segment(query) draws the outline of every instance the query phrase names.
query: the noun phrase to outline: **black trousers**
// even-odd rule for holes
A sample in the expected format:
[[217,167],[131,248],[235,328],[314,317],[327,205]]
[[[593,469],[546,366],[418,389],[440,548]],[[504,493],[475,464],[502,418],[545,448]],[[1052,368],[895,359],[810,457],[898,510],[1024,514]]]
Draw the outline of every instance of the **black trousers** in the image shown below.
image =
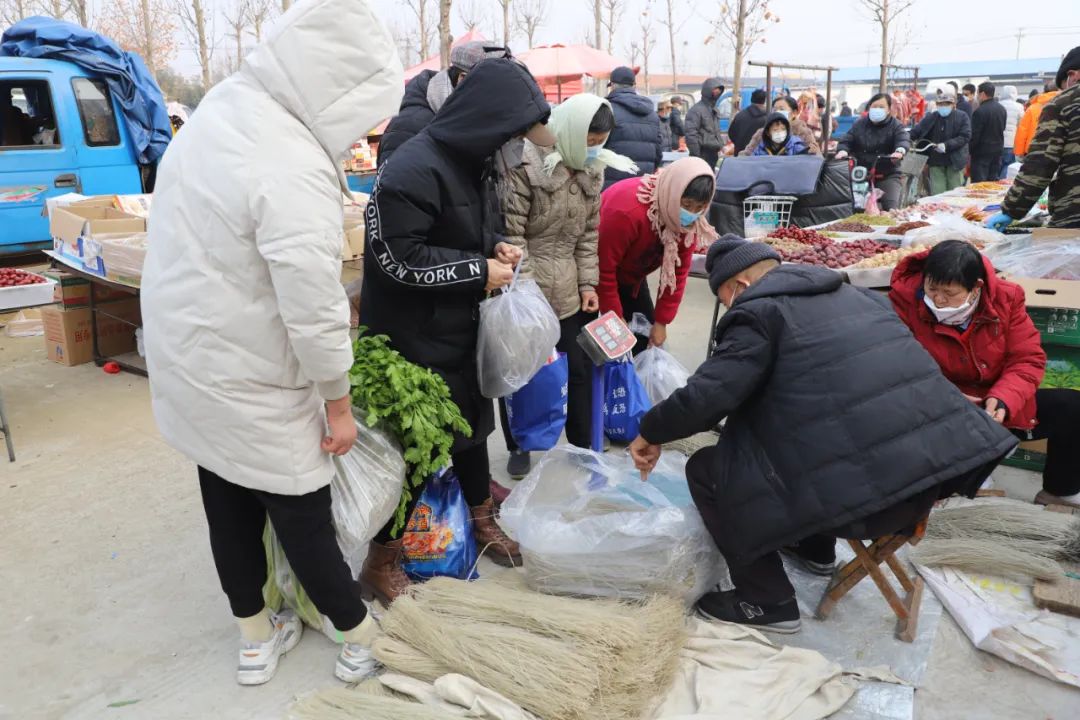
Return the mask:
[[[568,442],[573,445],[584,448],[590,447],[591,427],[591,362],[585,352],[577,342],[577,338],[585,324],[596,318],[596,314],[580,312],[560,321],[560,338],[556,346],[556,351],[567,354],[568,375],[567,421],[565,431]],[[499,399],[500,418],[507,449],[512,452],[519,449],[510,432],[505,400]]]
[[[647,279],[643,279],[638,286],[624,285],[618,287],[623,318],[629,325],[635,313],[641,313],[651,323],[655,322],[655,309]],[[637,341],[632,351],[635,356],[647,349],[649,340],[648,336],[636,335]]]
[[895,173],[875,182],[875,187],[883,191],[883,194],[879,202],[880,208],[884,210],[890,210],[899,208],[901,206],[902,178],[899,173]]
[[301,496],[280,495],[246,488],[227,481],[200,466],[198,472],[203,503],[209,527],[211,548],[222,588],[227,595],[234,617],[251,617],[264,608],[263,587],[267,578],[267,563],[263,540],[264,529],[268,516],[295,575],[321,613],[327,616],[339,631],[348,631],[360,624],[367,615],[361,596],[359,584],[354,580],[338,546],[332,521],[330,486]]
[[[972,494],[998,463],[994,462],[853,522],[832,528],[827,532],[814,534],[797,542],[802,550],[813,557],[828,561],[836,538],[871,539],[889,534],[912,531],[917,523],[926,516],[936,500],[958,492]],[[756,604],[773,605],[785,602],[795,596],[795,590],[787,576],[779,552],[773,551],[741,564],[729,563],[729,572],[740,599]],[[716,486],[708,466],[711,447],[692,455],[686,467],[686,474],[692,497],[721,553],[730,558],[716,529],[725,527],[723,498],[717,497]]]
[[[486,440],[478,444],[451,455],[453,470],[459,481],[465,501],[471,507],[480,506],[490,498],[490,489],[489,485],[491,478],[490,465]],[[400,531],[395,538],[391,533],[394,521],[392,517],[376,536],[374,541],[383,544],[402,536]],[[412,498],[406,508],[406,519],[410,516],[423,491],[423,486],[412,489]]]
[[1032,431],[1013,431],[1022,440],[1047,440],[1047,459],[1043,474],[1043,489],[1056,496],[1068,496],[1080,492],[1080,423],[1080,391],[1069,389],[1041,389],[1036,391],[1036,400],[1038,425]]
[[1002,153],[997,153],[992,155],[972,155],[970,162],[970,175],[972,183],[997,180],[1000,172],[1002,157]]

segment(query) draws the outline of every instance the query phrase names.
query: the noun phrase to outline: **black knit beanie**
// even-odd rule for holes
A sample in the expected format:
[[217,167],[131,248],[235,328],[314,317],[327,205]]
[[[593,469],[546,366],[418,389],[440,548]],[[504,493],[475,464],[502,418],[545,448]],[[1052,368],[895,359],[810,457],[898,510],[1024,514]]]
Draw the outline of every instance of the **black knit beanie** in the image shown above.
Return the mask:
[[1070,70],[1080,69],[1080,46],[1072,48],[1065,56],[1055,77],[1056,84],[1059,89],[1064,89],[1063,85],[1065,81],[1067,72]]
[[733,234],[726,234],[711,245],[706,255],[706,270],[709,275],[709,284],[713,295],[716,295],[721,285],[734,276],[757,263],[766,260],[782,261],[780,255],[770,246],[762,242],[749,241]]

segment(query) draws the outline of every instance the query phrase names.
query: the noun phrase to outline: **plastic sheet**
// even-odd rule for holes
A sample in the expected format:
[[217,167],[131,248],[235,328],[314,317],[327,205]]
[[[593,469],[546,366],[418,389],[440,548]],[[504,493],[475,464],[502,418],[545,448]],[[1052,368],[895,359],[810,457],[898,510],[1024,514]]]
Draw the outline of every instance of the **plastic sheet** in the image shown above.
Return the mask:
[[1069,239],[1044,241],[1024,246],[1017,244],[1003,248],[998,252],[989,253],[996,269],[1021,277],[1043,279],[1080,280],[1080,231],[1077,231],[1077,239]]
[[478,375],[481,392],[488,398],[504,397],[522,388],[545,363],[560,337],[560,323],[538,285],[532,280],[515,278],[507,291],[482,302],[480,306],[480,323],[477,350]]
[[1007,240],[1006,235],[968,221],[956,215],[946,214],[936,214],[927,219],[930,225],[910,231],[903,236],[902,247],[918,245],[934,246],[946,240],[962,240],[981,247],[992,246]]
[[666,451],[645,484],[627,454],[603,455],[570,446],[560,446],[547,453],[501,507],[501,525],[521,544],[527,582],[531,588],[546,593],[641,599],[657,593],[674,594],[690,605],[728,576],[726,566],[691,499],[685,476],[686,455]]
[[652,347],[645,350],[633,359],[634,367],[646,391],[651,402],[654,406],[665,400],[676,390],[686,385],[690,375],[689,371],[670,353],[659,347]]

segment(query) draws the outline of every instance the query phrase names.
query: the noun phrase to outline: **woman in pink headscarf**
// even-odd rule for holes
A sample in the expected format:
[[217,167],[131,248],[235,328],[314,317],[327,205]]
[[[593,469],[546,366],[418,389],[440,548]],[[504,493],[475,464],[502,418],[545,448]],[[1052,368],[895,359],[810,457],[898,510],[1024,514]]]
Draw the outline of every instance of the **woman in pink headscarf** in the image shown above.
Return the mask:
[[[641,313],[653,324],[649,338],[639,337],[635,354],[649,346],[663,346],[667,335],[666,327],[674,320],[682,299],[693,253],[711,244],[718,234],[704,217],[715,191],[715,178],[709,165],[699,158],[683,158],[653,174],[623,180],[609,187],[602,195],[599,228],[599,296],[601,312],[614,311],[630,322],[634,313]],[[658,269],[660,273],[657,298],[654,306],[646,277]]]

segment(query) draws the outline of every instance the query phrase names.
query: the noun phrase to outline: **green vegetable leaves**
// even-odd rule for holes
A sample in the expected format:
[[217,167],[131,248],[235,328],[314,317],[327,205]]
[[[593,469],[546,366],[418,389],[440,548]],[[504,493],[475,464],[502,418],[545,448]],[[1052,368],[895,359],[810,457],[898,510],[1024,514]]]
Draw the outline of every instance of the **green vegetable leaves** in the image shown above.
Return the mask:
[[449,389],[443,379],[433,372],[410,362],[388,345],[389,338],[384,335],[362,335],[354,344],[354,363],[350,373],[352,404],[365,414],[365,422],[370,426],[381,424],[398,439],[404,449],[404,458],[410,469],[395,516],[392,533],[396,537],[406,524],[405,510],[414,489],[420,486],[427,477],[450,464],[450,453],[455,431],[470,437],[472,430],[451,398]]

